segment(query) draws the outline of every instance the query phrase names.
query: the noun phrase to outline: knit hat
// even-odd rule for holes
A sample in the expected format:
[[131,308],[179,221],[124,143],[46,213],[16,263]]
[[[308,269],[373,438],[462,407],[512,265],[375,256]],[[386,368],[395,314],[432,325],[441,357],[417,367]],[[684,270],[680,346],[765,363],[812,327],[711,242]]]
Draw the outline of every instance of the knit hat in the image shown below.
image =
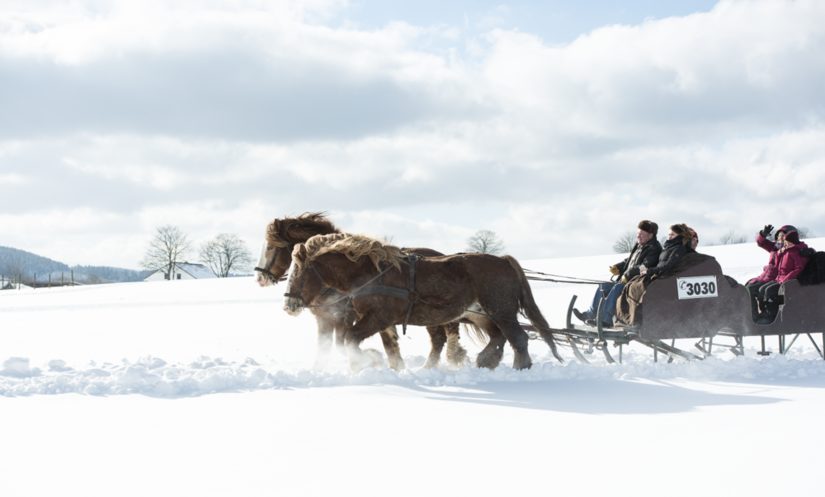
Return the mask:
[[785,236],[785,239],[794,244],[799,243],[799,237],[798,230],[794,226],[790,225],[784,225],[776,231],[776,237],[781,232],[783,232]]
[[657,235],[658,231],[658,226],[655,222],[647,220],[641,220],[638,225],[638,229],[640,229],[655,236]]

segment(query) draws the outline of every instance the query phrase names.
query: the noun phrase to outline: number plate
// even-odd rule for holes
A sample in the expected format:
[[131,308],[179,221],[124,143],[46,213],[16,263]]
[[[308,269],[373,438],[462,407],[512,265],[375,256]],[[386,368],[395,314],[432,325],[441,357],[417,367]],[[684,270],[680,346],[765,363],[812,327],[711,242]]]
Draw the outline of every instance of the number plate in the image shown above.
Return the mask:
[[689,277],[677,278],[678,299],[718,298],[718,288],[716,276],[699,276],[697,277]]

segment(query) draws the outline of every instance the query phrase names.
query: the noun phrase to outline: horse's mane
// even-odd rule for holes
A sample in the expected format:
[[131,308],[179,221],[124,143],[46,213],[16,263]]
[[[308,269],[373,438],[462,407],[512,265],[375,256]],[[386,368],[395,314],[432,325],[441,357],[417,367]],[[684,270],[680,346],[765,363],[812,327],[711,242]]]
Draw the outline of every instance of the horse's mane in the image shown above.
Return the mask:
[[298,255],[299,250],[297,246],[293,254],[293,260],[299,265],[310,262],[321,255],[328,253],[339,253],[345,256],[351,261],[355,262],[364,257],[368,257],[378,270],[381,262],[387,262],[400,271],[400,265],[405,256],[401,249],[395,246],[383,244],[382,242],[366,236],[340,233],[333,234],[313,236],[304,243],[306,251],[306,257]]
[[289,218],[275,219],[267,226],[266,237],[269,244],[276,247],[286,247],[293,243],[300,243],[315,235],[321,234],[334,233],[339,231],[332,222],[329,221],[324,212],[306,212],[297,217]]

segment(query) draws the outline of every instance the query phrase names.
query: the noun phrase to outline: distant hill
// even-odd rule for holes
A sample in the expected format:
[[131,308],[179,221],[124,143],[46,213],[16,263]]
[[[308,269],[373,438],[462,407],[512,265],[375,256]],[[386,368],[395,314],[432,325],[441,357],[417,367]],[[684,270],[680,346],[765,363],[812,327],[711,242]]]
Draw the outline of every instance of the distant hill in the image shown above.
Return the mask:
[[138,281],[143,280],[151,272],[103,266],[69,266],[63,263],[29,252],[9,247],[0,246],[0,274],[7,279],[21,277],[24,283],[32,282],[36,274],[38,283],[48,281],[50,275],[52,282],[67,281],[72,277],[72,272],[76,282],[89,284],[100,283]]

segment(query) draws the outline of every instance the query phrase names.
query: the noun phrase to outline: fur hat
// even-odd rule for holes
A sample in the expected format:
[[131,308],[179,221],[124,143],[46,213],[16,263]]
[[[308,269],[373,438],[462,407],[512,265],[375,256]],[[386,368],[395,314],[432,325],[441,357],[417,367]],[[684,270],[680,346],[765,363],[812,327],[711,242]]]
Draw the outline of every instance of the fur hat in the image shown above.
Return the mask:
[[795,244],[800,242],[798,230],[794,226],[790,225],[784,225],[776,231],[776,237],[781,232],[785,234],[785,239]]
[[658,226],[655,222],[647,220],[641,220],[638,225],[638,229],[640,229],[655,236],[657,235],[658,231]]
[[689,227],[688,226],[688,231],[690,234],[691,238],[696,238],[698,242],[698,233],[693,228]]
[[675,224],[671,225],[669,229],[680,237],[685,245],[690,245],[691,240],[692,236],[692,230],[685,224]]

